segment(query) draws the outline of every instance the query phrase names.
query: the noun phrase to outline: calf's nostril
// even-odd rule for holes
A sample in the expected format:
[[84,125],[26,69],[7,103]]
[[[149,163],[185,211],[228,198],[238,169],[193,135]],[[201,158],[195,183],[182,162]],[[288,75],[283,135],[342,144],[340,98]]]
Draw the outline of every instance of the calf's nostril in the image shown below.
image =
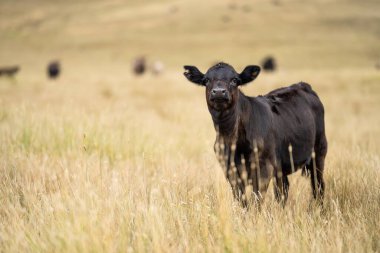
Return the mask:
[[226,89],[216,88],[211,90],[211,94],[215,96],[217,95],[221,96],[220,95],[226,96],[227,92],[227,91]]

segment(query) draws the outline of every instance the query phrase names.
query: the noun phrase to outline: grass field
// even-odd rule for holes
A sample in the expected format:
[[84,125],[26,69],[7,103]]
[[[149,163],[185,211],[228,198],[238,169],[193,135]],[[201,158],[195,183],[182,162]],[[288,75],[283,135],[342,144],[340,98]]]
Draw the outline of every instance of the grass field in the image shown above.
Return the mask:
[[[277,5],[268,1],[165,1],[24,1],[1,0],[0,5],[0,66],[20,63],[21,71],[14,79],[0,77],[0,252],[317,252],[380,252],[380,71],[374,68],[380,58],[380,1],[319,0],[311,1],[278,1]],[[296,173],[290,177],[289,201],[284,209],[277,204],[271,190],[267,195],[261,212],[243,209],[233,199],[231,191],[213,152],[215,135],[202,88],[189,84],[182,75],[184,64],[198,65],[203,71],[217,60],[227,61],[241,71],[246,64],[257,64],[268,54],[275,55],[280,69],[272,74],[262,73],[255,82],[243,88],[247,95],[258,95],[302,80],[312,84],[325,106],[326,126],[329,148],[325,166],[326,196],[323,210],[312,201],[309,180]],[[150,61],[159,59],[167,66],[163,75],[135,77],[130,72],[132,58],[144,53]],[[62,77],[55,81],[46,80],[45,65],[52,59],[60,59],[63,66]]]

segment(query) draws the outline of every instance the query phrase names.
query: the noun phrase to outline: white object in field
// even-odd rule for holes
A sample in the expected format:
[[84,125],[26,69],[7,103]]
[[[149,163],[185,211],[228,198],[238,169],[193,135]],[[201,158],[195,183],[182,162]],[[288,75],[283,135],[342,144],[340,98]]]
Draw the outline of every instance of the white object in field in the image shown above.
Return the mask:
[[164,64],[160,61],[156,61],[152,63],[151,68],[152,72],[154,75],[158,75],[162,73],[163,73],[164,69]]

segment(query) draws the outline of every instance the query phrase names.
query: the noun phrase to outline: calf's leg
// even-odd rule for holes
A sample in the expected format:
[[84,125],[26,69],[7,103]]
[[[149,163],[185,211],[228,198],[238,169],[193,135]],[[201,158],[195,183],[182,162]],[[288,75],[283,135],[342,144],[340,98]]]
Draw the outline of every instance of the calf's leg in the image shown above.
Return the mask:
[[314,198],[319,200],[322,201],[324,197],[325,185],[324,179],[323,177],[324,167],[324,163],[327,152],[327,144],[326,137],[323,135],[322,137],[318,139],[316,144],[315,147],[315,152],[310,165],[309,164],[309,169],[311,173],[311,184]]

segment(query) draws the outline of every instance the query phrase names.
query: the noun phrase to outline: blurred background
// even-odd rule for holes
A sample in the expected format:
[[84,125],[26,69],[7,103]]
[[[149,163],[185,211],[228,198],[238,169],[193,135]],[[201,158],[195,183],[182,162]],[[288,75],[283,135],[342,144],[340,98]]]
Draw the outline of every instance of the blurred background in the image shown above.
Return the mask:
[[[378,252],[380,248],[379,218],[380,174],[380,0],[205,0],[179,1],[159,0],[0,0],[0,252],[116,252],[151,251],[170,252],[226,252]],[[255,81],[241,88],[247,96],[255,96],[301,81],[310,82],[325,106],[326,129],[329,146],[325,168],[326,192],[325,211],[310,212],[310,183],[298,173],[290,176],[290,192],[287,206],[284,210],[274,202],[271,189],[260,216],[254,209],[243,210],[234,202],[228,185],[213,152],[215,133],[207,107],[203,88],[192,84],[183,76],[183,65],[194,65],[204,72],[219,60],[229,63],[239,72],[247,65],[267,66]]]
[[129,64],[137,56],[144,55],[151,61],[161,60],[168,69],[180,71],[182,64],[195,64],[205,68],[217,61],[223,60],[239,68],[249,64],[258,63],[269,54],[275,57],[279,65],[279,70],[300,69],[341,69],[354,68],[373,69],[380,60],[380,25],[379,2],[375,0],[354,1],[348,0],[326,0],[304,1],[287,0],[253,1],[236,0],[186,1],[146,0],[112,1],[20,1],[2,0],[0,4],[0,65],[22,65],[22,74],[44,68],[45,64],[52,59],[60,59],[68,70],[88,71],[96,75],[107,75],[110,63],[114,66],[116,73],[130,70]]

